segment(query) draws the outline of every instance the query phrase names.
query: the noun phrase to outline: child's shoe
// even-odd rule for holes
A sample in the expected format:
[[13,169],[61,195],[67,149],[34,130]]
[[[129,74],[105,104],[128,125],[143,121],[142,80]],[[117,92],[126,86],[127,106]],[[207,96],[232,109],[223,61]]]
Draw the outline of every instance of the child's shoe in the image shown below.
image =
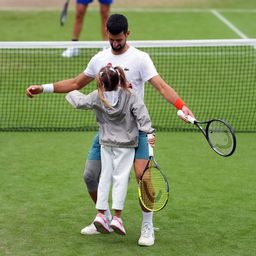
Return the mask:
[[115,232],[119,234],[120,235],[126,235],[126,232],[122,222],[121,218],[119,218],[115,216],[114,216],[110,224],[111,227],[114,231]]
[[104,215],[100,213],[98,213],[95,218],[93,223],[95,226],[98,232],[102,233],[107,234],[111,232],[110,228],[109,223]]

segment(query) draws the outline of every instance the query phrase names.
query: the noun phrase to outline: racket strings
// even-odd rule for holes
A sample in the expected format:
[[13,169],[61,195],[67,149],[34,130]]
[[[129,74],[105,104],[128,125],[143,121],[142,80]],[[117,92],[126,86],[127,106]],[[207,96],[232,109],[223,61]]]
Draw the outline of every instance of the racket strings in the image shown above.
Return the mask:
[[215,121],[211,122],[208,128],[208,137],[210,141],[214,148],[224,155],[227,155],[233,150],[234,144],[231,130],[230,129],[225,123],[218,121]]
[[144,174],[141,180],[140,185],[141,195],[141,199],[144,205],[150,210],[158,210],[162,208],[166,203],[168,199],[168,195],[166,187],[166,183],[161,173],[158,169],[154,167],[150,167]]

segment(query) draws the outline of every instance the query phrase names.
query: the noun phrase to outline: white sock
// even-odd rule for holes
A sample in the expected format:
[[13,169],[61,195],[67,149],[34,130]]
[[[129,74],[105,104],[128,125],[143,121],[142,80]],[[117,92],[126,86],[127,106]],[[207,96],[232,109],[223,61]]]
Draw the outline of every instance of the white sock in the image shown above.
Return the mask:
[[105,215],[108,221],[111,221],[112,219],[112,215],[110,209],[109,208],[109,206],[105,212]]
[[146,212],[142,211],[143,217],[143,221],[141,222],[145,223],[149,223],[152,224],[153,227],[153,212]]

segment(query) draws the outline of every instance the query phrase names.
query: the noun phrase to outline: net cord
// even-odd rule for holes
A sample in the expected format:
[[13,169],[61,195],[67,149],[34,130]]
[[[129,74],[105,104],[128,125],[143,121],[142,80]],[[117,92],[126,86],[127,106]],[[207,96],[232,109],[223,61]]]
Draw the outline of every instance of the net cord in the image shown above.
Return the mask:
[[[223,46],[242,46],[246,45],[256,47],[256,39],[224,39],[218,40],[173,40],[139,41],[128,41],[128,44],[135,47],[157,47],[161,48],[168,47],[200,47]],[[69,42],[64,41],[54,42],[34,42],[0,42],[0,49],[28,49],[35,48],[33,49],[46,48],[66,48],[70,47],[83,48],[103,48],[109,46],[109,42],[97,41],[85,41],[75,42],[67,41]]]

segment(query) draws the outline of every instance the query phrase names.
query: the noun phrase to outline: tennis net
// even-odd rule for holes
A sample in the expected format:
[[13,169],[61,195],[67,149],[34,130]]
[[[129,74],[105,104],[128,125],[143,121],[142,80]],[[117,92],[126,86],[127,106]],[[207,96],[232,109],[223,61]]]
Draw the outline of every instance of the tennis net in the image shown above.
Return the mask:
[[[213,118],[222,118],[231,123],[237,132],[256,132],[256,39],[238,39],[234,40],[151,41],[130,41],[129,44],[149,53],[159,73],[165,81],[173,87],[196,115],[199,120],[205,120]],[[72,58],[62,58],[61,54],[64,49],[75,45],[71,42],[0,42],[0,131],[33,131],[94,130],[98,129],[94,113],[90,111],[81,111],[72,109],[66,101],[64,94],[44,94],[30,99],[25,96],[25,90],[29,85],[48,83],[70,78],[76,76],[84,70],[91,57],[108,44],[104,42],[76,42],[75,47],[80,48],[80,56]],[[184,124],[176,116],[176,110],[168,104],[152,86],[145,84],[145,102],[149,110],[154,127],[159,131],[177,131],[194,130],[192,126]],[[89,93],[97,87],[95,81],[81,90],[85,93]]]

